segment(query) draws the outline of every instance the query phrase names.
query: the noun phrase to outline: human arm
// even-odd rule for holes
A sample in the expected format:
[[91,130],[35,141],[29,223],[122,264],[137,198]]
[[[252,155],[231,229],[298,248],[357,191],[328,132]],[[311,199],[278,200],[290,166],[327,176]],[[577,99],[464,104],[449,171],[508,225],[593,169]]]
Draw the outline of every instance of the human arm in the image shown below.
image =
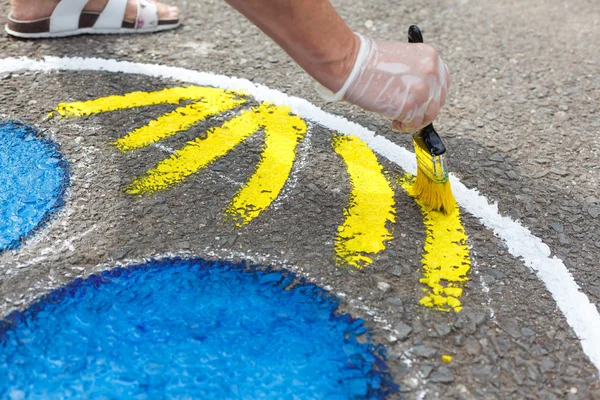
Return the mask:
[[415,130],[433,121],[444,103],[449,82],[448,70],[433,48],[424,44],[412,44],[397,42],[376,41],[356,35],[341,18],[328,0],[226,0],[229,4],[244,15],[278,44],[314,79],[328,91],[321,91],[332,100],[346,100],[363,108],[380,114],[393,121],[393,129],[401,131]]

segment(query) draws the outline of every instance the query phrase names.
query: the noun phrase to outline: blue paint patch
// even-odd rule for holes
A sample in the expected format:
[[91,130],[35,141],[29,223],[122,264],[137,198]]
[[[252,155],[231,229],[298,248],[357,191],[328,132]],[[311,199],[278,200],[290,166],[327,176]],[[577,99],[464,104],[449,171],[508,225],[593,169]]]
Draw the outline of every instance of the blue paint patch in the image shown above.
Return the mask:
[[0,251],[18,247],[21,241],[44,224],[55,209],[63,204],[65,189],[68,183],[67,165],[60,155],[56,144],[46,139],[39,138],[37,132],[29,126],[15,122],[1,122],[0,127]]
[[231,263],[175,259],[149,262],[135,267],[112,269],[84,280],[79,279],[49,294],[23,312],[13,312],[0,325],[0,397],[13,399],[58,397],[127,399],[132,398],[190,398],[213,399],[241,398],[294,399],[370,399],[383,398],[397,390],[381,357],[381,349],[370,343],[359,343],[356,337],[364,331],[363,321],[337,312],[339,300],[313,284],[308,284],[286,271],[264,270]]

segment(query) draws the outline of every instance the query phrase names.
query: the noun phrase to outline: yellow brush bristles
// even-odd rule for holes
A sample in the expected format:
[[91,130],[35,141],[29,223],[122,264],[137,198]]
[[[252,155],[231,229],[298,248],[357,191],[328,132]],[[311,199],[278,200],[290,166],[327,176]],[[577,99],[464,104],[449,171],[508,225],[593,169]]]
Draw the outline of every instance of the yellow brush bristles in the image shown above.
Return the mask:
[[415,197],[420,201],[428,208],[432,211],[438,211],[449,215],[456,207],[456,202],[451,189],[450,181],[448,180],[442,183],[437,182],[431,179],[418,167],[417,172],[416,180],[409,193],[409,195]]

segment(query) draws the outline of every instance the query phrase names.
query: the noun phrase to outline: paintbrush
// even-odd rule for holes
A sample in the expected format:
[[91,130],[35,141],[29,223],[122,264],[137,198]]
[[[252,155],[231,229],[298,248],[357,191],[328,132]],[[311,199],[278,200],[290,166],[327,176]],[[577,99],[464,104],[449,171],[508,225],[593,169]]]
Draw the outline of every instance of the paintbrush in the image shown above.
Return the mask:
[[[416,180],[410,191],[410,195],[416,198],[430,210],[435,211],[439,211],[448,214],[452,212],[456,206],[456,202],[453,196],[449,180],[449,176],[445,158],[446,148],[441,138],[435,130],[432,124],[430,124],[413,135],[413,140],[417,164],[417,175]],[[420,30],[415,24],[409,27],[408,37],[410,43],[423,43],[423,37]]]

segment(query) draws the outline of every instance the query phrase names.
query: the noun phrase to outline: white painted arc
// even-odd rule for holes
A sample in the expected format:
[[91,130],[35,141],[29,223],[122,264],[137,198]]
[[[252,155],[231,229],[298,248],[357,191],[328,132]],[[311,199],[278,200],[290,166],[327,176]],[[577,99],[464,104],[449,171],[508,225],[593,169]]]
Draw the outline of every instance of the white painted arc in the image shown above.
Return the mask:
[[[84,70],[134,74],[177,80],[192,84],[244,91],[259,100],[289,106],[294,113],[337,132],[356,135],[366,142],[376,152],[399,166],[407,172],[414,174],[416,170],[415,155],[406,149],[345,118],[327,113],[304,99],[289,96],[281,92],[241,79],[173,67],[101,59],[45,57],[43,62],[27,58],[12,58],[0,59],[0,73],[10,73],[24,70],[39,71],[54,71],[61,70],[80,71]],[[451,184],[458,203],[504,241],[509,251],[513,256],[522,258],[525,265],[535,271],[553,297],[567,321],[579,338],[584,352],[599,371],[600,369],[600,314],[595,306],[582,291],[561,260],[551,256],[550,248],[539,238],[533,235],[530,230],[508,217],[500,216],[497,204],[489,204],[488,200],[476,190],[467,188],[455,176],[451,176]]]
[[533,270],[544,283],[547,289],[552,295],[562,313],[581,341],[582,349],[596,368],[600,371],[600,315],[595,305],[590,302],[588,297],[584,294],[562,261],[556,257],[551,257],[551,250],[541,239],[533,235],[529,229],[510,218],[499,214],[497,204],[491,205],[484,196],[473,189],[469,189],[454,176],[451,176],[452,189],[458,203],[467,211],[480,220],[483,225],[493,230],[496,235],[504,241],[509,251],[513,256],[522,258],[524,264]]

